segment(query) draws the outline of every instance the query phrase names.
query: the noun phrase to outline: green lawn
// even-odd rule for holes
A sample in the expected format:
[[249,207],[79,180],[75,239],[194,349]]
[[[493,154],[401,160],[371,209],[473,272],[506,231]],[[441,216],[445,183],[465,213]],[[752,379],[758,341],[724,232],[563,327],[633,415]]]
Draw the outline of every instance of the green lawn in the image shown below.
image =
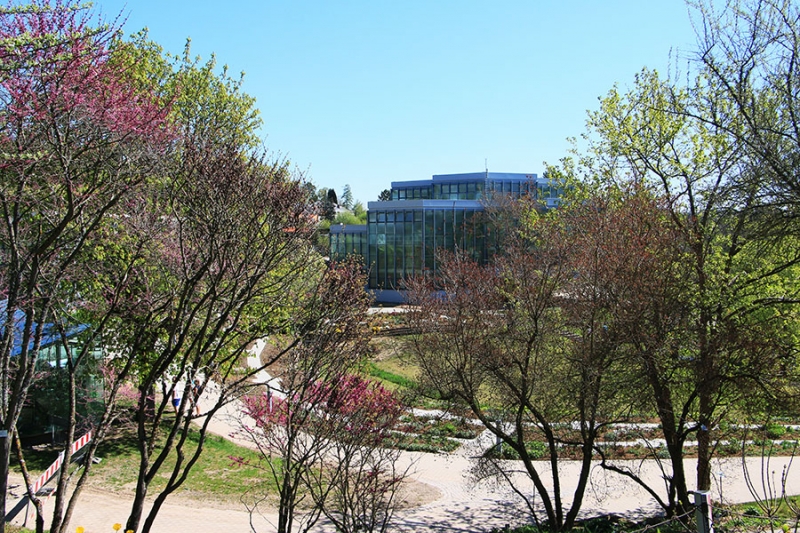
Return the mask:
[[374,358],[367,366],[367,371],[371,376],[379,379],[388,388],[395,390],[399,388],[416,389],[418,369],[413,363],[410,356],[404,352],[403,339],[399,337],[374,338],[372,345],[376,353]]
[[[177,490],[176,494],[218,501],[238,501],[243,492],[243,488],[263,487],[263,490],[270,490],[271,484],[267,483],[268,473],[256,466],[259,462],[259,455],[250,449],[239,446],[220,436],[207,435],[200,458],[193,468],[186,482]],[[117,493],[132,493],[137,474],[139,456],[136,447],[136,436],[133,431],[120,429],[98,449],[97,456],[103,460],[92,467],[90,482],[91,488]],[[35,477],[55,459],[58,451],[44,450],[38,451],[29,450],[25,452],[26,461]],[[164,465],[151,486],[151,493],[156,493],[165,485],[175,461],[174,455]],[[194,429],[190,435],[187,454],[195,450],[200,433]],[[232,458],[242,457],[244,465]]]

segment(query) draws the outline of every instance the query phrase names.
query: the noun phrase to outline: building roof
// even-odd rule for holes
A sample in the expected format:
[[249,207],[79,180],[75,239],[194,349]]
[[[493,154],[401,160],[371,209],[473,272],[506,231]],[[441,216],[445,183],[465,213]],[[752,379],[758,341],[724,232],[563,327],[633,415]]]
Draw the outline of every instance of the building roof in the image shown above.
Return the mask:
[[[23,330],[25,326],[26,315],[24,311],[17,309],[13,311],[13,326],[14,334],[13,345],[11,355],[16,356],[22,352],[22,342]],[[53,323],[45,323],[42,327],[42,336],[40,345],[40,349],[55,345],[61,342],[62,337],[57,324]],[[8,300],[4,299],[0,301],[0,335],[5,335],[8,316],[7,312]],[[89,324],[81,324],[73,327],[64,329],[67,339],[77,335],[88,328]],[[32,340],[28,346],[29,350],[34,349],[34,343]],[[36,331],[38,324],[34,322],[32,331]]]
[[391,182],[392,189],[401,189],[425,186],[429,186],[435,183],[481,182],[489,180],[500,181],[521,181],[532,180],[536,182],[547,182],[548,180],[538,178],[537,174],[491,172],[482,172],[451,174],[432,175],[432,179]]

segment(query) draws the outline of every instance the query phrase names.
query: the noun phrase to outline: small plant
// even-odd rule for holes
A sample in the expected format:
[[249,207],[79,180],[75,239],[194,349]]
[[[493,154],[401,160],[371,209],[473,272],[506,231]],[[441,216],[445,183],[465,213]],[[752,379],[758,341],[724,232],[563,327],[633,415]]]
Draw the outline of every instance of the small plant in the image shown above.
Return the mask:
[[538,441],[532,441],[527,443],[526,444],[526,449],[529,455],[533,459],[538,459],[544,457],[547,453],[547,447],[545,443]]
[[[486,452],[486,456],[497,457],[509,460],[520,460],[519,453],[506,443],[502,443],[498,455],[498,449],[495,445]],[[526,450],[530,458],[535,460],[546,456],[547,452],[547,446],[545,443],[538,441],[530,441],[526,443]]]
[[660,459],[669,459],[670,455],[669,450],[665,447],[663,446],[656,448],[655,453],[656,457]]
[[770,439],[779,439],[783,437],[786,433],[786,427],[782,425],[773,423],[767,425],[765,429],[766,436]]

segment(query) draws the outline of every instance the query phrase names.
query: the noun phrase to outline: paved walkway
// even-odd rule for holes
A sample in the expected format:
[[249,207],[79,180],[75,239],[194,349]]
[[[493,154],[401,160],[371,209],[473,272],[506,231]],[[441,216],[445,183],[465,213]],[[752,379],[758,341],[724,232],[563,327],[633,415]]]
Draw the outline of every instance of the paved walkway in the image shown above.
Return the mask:
[[[402,460],[416,469],[411,478],[434,489],[435,500],[415,508],[398,511],[391,531],[405,532],[430,531],[455,532],[475,532],[488,531],[493,527],[525,523],[527,514],[524,505],[506,489],[486,483],[475,483],[469,473],[474,463],[470,457],[481,443],[475,441],[450,454],[403,453]],[[169,500],[157,518],[153,533],[188,531],[195,533],[218,533],[221,527],[227,532],[273,532],[276,517],[274,512],[252,518],[244,509],[217,508],[208,502]],[[584,515],[603,513],[617,513],[634,519],[652,514],[658,510],[656,504],[644,491],[616,475],[605,472],[598,467],[592,471],[592,481],[584,502]],[[87,491],[80,500],[71,529],[81,524],[87,533],[111,532],[113,523],[123,521],[129,511],[130,499],[116,495]],[[715,471],[722,483],[713,494],[715,501],[736,502],[753,500],[743,481],[741,460],[715,461]],[[571,494],[579,465],[575,462],[567,461],[561,464],[562,477],[566,482],[564,493]],[[645,476],[656,483],[660,477],[652,461],[630,465],[641,467]],[[789,458],[775,458],[769,468],[778,479]],[[800,474],[789,478],[788,491],[800,494]],[[215,424],[215,431],[223,428],[229,433],[231,428],[222,419]],[[760,462],[754,458],[749,463],[753,473],[760,472]],[[691,461],[686,461],[689,472],[694,467]],[[317,531],[333,531],[322,526]],[[524,475],[516,478],[524,483]]]
[[[491,437],[485,434],[450,454],[402,453],[402,462],[413,469],[412,479],[428,489],[421,492],[433,499],[423,505],[397,512],[392,531],[406,532],[429,531],[456,532],[479,532],[509,524],[514,525],[526,522],[527,508],[507,488],[484,482],[476,483],[470,475],[474,457],[493,443]],[[243,508],[218,508],[213,502],[169,498],[160,512],[153,529],[154,533],[189,531],[193,533],[246,532],[253,531],[264,533],[275,531],[276,515],[274,511],[262,516],[251,516]],[[644,491],[625,479],[596,467],[592,470],[591,482],[584,501],[583,514],[615,513],[634,518],[650,515],[658,510],[656,504]],[[86,533],[111,532],[114,523],[123,522],[129,513],[131,498],[88,490],[80,498],[70,529],[83,525]],[[741,459],[717,460],[714,465],[717,486],[713,496],[716,501],[735,502],[753,500],[743,480]],[[238,426],[239,406],[235,403],[226,407],[209,425],[211,432],[228,437]],[[560,464],[564,494],[572,494],[579,466],[577,462],[565,461]],[[627,463],[632,467],[641,469],[642,475],[652,483],[659,483],[661,475],[653,461]],[[789,464],[789,458],[775,458],[770,466],[771,478],[779,481],[783,468]],[[800,494],[800,473],[789,476],[787,487],[789,493]],[[761,463],[754,457],[748,463],[754,478],[760,484]],[[8,509],[12,509],[23,491],[18,487],[11,491]],[[686,464],[687,472],[694,472],[694,463],[690,459]],[[525,475],[519,474],[515,478],[524,487]],[[23,513],[14,522],[22,524],[25,517]],[[20,485],[20,479],[11,479],[11,485]],[[317,531],[333,531],[322,525]],[[548,466],[542,462],[543,472]]]

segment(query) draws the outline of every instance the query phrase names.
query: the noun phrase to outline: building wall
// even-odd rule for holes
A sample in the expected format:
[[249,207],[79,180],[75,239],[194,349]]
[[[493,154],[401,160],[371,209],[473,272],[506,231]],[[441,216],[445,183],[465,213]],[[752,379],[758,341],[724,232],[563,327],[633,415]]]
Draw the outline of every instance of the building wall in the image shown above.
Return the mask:
[[[473,202],[468,205],[457,202],[438,202],[434,205],[422,205],[417,206],[401,205],[370,209],[367,227],[368,237],[367,257],[370,265],[369,285],[370,289],[402,289],[402,280],[408,277],[436,271],[436,253],[438,249],[453,250],[458,249],[466,251],[479,260],[486,259],[485,226],[479,214],[484,210]],[[399,200],[398,204],[407,203]]]
[[497,195],[517,197],[524,195],[534,195],[548,207],[555,206],[563,191],[533,174],[481,173],[437,175],[430,180],[392,182],[392,200],[368,203],[368,221],[366,226],[332,226],[330,236],[332,259],[341,258],[353,254],[361,255],[369,274],[368,288],[374,291],[379,302],[401,302],[402,296],[403,280],[409,277],[436,272],[437,250],[465,251],[483,263],[495,253],[496,239],[482,216],[486,206]]

